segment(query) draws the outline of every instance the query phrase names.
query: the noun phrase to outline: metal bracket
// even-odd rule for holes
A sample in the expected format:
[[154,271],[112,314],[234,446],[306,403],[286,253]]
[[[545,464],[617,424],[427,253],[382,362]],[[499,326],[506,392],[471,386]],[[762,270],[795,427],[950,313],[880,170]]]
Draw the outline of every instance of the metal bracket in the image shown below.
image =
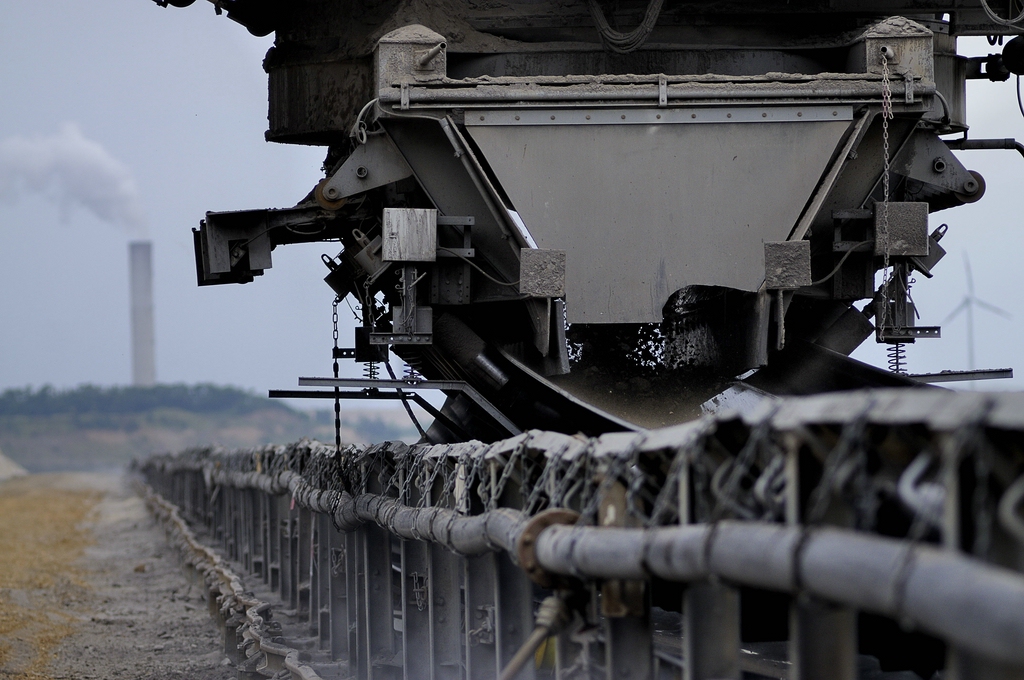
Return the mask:
[[520,434],[521,430],[472,386],[462,381],[361,379],[304,377],[299,377],[299,387],[308,387],[354,388],[361,391],[350,392],[285,390],[270,390],[269,398],[364,399],[403,399],[401,391],[405,397],[413,400],[436,418],[440,419],[448,426],[451,421],[420,395],[415,392],[419,390],[437,390],[462,393],[467,397],[504,429],[513,435]]
[[341,200],[412,176],[412,170],[389,136],[385,134],[375,134],[367,137],[365,144],[359,145],[342,165],[323,185],[318,193],[322,193],[324,199],[334,204]]

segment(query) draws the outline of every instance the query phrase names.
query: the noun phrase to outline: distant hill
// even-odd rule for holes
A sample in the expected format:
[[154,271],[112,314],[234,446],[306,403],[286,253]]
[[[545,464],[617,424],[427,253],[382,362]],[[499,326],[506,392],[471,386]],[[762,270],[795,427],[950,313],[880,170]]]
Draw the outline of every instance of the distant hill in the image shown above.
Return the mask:
[[67,414],[136,414],[158,409],[175,409],[191,413],[239,415],[246,415],[259,411],[277,411],[298,413],[284,403],[257,396],[237,388],[203,384],[193,385],[173,384],[148,387],[101,387],[85,385],[66,391],[59,391],[47,385],[35,391],[30,388],[6,390],[0,394],[0,416],[11,415],[45,416]]
[[[279,402],[230,386],[174,384],[149,387],[101,387],[86,385],[70,390],[57,390],[51,387],[10,389],[0,393],[0,447],[11,460],[32,472],[67,470],[107,470],[123,468],[134,458],[153,453],[181,450],[192,446],[219,445],[230,448],[292,442],[304,437],[334,442],[333,411],[299,411]],[[352,410],[342,407],[342,441],[367,443],[390,440],[415,441],[417,434],[402,409]]]

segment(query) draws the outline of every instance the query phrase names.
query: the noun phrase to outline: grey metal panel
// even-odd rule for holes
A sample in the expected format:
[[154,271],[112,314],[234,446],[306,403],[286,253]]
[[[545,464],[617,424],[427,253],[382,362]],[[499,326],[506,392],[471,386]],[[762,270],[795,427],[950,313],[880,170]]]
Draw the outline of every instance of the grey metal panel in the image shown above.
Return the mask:
[[570,323],[638,323],[662,321],[662,307],[672,293],[688,285],[715,285],[756,292],[764,279],[763,242],[786,239],[849,124],[844,121],[786,123],[711,123],[704,125],[471,126],[467,128],[540,247],[566,250],[566,304]]

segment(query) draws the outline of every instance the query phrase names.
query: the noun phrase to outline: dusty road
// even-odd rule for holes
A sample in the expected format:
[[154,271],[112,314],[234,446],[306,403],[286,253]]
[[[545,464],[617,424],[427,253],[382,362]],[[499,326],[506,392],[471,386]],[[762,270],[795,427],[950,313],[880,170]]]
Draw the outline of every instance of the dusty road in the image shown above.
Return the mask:
[[58,474],[17,477],[0,483],[0,679],[117,678],[146,679],[189,678],[215,680],[235,677],[220,648],[218,636],[199,589],[189,587],[161,530],[152,521],[142,502],[124,487],[119,476],[85,474]]

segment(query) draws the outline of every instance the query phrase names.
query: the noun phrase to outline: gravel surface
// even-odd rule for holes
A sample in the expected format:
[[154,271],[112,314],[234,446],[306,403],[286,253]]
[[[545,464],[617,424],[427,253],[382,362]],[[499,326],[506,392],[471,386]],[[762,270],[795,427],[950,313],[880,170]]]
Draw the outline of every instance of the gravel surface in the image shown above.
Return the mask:
[[200,587],[189,585],[169,544],[140,501],[116,475],[58,474],[21,477],[0,483],[0,679],[100,678],[228,680],[236,675],[221,649],[219,633],[207,610]]

